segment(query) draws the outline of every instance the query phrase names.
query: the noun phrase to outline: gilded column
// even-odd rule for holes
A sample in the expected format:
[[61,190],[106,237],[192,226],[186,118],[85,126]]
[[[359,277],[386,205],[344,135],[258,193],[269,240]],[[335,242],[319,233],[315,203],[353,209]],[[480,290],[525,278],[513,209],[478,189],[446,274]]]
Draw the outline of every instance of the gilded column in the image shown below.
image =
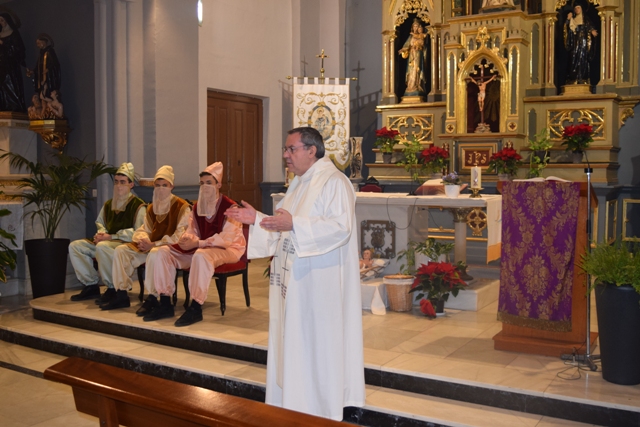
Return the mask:
[[556,16],[548,18],[547,22],[545,36],[545,49],[546,53],[544,63],[545,61],[545,69],[543,87],[547,89],[554,91],[547,94],[555,94],[554,74],[555,72],[555,27],[557,20]]
[[397,97],[394,91],[395,73],[395,62],[394,41],[396,37],[396,33],[395,30],[386,30],[382,32],[383,38],[382,46],[383,50],[382,54],[383,60],[383,80],[382,89],[383,95],[382,104],[386,105],[391,104],[397,104]]

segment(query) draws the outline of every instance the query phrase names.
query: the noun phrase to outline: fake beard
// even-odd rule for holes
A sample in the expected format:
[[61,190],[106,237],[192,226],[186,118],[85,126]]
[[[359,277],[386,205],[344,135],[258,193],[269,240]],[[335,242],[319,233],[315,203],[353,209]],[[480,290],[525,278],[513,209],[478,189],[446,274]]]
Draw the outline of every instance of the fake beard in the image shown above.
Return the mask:
[[197,205],[197,214],[200,216],[204,216],[210,218],[216,214],[216,208],[219,195],[218,187],[213,185],[201,185],[200,187],[198,200]]
[[114,184],[113,194],[112,207],[114,211],[123,211],[125,208],[131,194],[130,189],[127,185],[120,185]]
[[152,203],[153,207],[153,211],[155,215],[164,215],[168,213],[170,208],[171,196],[171,189],[167,187],[155,187],[154,189]]

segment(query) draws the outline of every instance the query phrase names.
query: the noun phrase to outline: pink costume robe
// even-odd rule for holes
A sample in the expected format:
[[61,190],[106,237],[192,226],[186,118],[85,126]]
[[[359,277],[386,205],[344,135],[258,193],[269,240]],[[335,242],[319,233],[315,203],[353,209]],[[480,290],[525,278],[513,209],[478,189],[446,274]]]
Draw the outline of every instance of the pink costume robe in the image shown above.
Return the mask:
[[207,297],[209,286],[216,267],[224,264],[237,262],[245,251],[246,243],[242,230],[242,224],[223,215],[226,209],[236,206],[235,202],[221,194],[216,213],[211,220],[197,214],[197,203],[194,205],[185,234],[198,237],[200,247],[187,251],[183,250],[176,244],[159,248],[153,273],[156,290],[161,295],[173,295],[175,288],[175,279],[176,269],[190,269],[189,286],[191,296],[198,304],[203,304]]

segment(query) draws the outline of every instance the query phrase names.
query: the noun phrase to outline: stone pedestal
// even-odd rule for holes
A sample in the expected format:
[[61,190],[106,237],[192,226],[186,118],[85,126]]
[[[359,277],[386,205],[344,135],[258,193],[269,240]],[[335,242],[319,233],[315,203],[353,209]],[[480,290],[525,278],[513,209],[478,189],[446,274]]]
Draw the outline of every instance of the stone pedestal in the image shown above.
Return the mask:
[[[31,161],[37,161],[37,134],[29,130],[29,120],[0,119],[0,150],[9,151],[20,155]],[[0,175],[4,176],[12,174],[19,174],[21,171],[12,168],[6,159],[0,162]]]

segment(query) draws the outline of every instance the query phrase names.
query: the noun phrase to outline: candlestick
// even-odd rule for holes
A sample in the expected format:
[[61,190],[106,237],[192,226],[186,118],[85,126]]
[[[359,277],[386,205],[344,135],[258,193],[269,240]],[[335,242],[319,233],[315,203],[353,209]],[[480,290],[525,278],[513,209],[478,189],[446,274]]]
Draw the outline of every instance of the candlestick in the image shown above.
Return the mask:
[[475,166],[471,168],[471,188],[481,188],[481,169],[479,166]]

